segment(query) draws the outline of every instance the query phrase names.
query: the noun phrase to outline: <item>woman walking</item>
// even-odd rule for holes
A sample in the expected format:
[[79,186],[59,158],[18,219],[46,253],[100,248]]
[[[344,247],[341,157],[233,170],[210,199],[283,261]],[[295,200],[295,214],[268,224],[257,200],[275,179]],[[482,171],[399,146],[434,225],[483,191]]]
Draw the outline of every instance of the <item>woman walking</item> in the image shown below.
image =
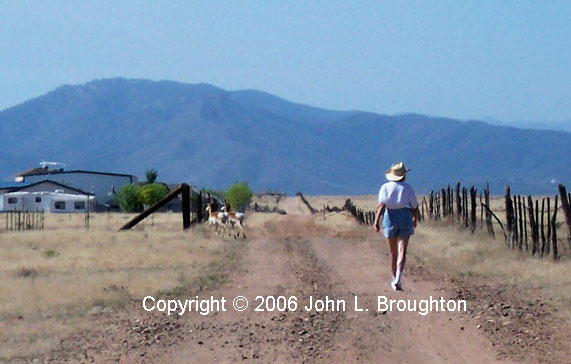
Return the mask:
[[410,237],[414,232],[419,216],[418,204],[415,193],[411,186],[405,182],[407,173],[411,169],[406,169],[403,162],[396,162],[387,170],[386,175],[387,182],[381,186],[378,197],[378,207],[374,223],[374,228],[378,233],[380,230],[379,221],[382,215],[384,215],[382,224],[385,238],[387,238],[390,252],[392,275],[391,286],[393,290],[402,290],[402,273],[405,265],[407,248]]

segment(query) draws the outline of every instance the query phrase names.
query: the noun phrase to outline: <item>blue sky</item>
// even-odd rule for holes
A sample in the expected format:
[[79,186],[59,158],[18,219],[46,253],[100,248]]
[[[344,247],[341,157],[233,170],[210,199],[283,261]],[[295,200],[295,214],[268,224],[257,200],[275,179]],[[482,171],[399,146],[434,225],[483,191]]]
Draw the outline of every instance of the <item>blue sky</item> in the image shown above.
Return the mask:
[[206,82],[230,90],[251,88],[266,91],[292,101],[333,109],[355,109],[388,114],[411,112],[465,119],[497,118],[502,120],[551,121],[571,120],[571,1],[203,1],[26,1],[0,0],[0,110],[45,93],[63,84],[75,84],[108,77],[166,79],[192,83]]

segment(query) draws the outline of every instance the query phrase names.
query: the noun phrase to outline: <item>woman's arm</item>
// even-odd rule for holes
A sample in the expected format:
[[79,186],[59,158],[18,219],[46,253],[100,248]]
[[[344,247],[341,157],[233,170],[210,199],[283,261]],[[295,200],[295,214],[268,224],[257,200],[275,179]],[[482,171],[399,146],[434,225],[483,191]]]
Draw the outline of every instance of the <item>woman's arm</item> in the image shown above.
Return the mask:
[[378,206],[374,222],[374,227],[377,233],[378,232],[380,231],[380,227],[379,224],[380,218],[384,213],[385,208],[385,204],[384,203],[380,203]]
[[415,207],[417,208],[411,209],[413,220],[413,225],[416,229],[418,220],[420,220],[420,212],[419,207]]

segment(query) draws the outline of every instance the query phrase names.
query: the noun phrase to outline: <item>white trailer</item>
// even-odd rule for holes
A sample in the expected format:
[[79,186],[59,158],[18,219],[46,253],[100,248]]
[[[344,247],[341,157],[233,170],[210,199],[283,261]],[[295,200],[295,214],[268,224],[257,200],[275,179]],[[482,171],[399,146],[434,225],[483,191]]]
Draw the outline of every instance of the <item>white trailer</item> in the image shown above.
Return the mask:
[[1,196],[2,200],[0,206],[3,211],[41,211],[59,213],[59,212],[68,213],[86,212],[87,210],[94,211],[95,207],[95,196],[89,195],[83,195],[67,194],[56,191],[57,192],[15,192],[7,193]]

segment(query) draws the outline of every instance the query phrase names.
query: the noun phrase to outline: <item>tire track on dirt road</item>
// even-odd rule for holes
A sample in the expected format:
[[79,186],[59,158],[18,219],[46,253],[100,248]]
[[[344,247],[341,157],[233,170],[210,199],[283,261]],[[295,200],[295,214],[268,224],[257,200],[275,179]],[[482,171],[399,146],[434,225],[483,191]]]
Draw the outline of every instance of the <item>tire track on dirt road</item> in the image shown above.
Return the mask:
[[[328,269],[322,265],[311,249],[311,244],[305,239],[307,216],[287,216],[282,219],[280,224],[268,223],[262,229],[254,230],[241,266],[225,286],[213,293],[216,296],[223,296],[230,300],[239,295],[247,297],[251,305],[245,312],[237,312],[232,309],[209,317],[198,317],[194,315],[185,318],[190,328],[185,340],[163,352],[157,352],[148,357],[153,361],[180,363],[194,363],[200,361],[212,361],[232,363],[245,360],[252,360],[263,363],[310,363],[320,359],[326,362],[336,361],[335,347],[331,345],[332,340],[347,315],[337,312],[307,312],[303,309],[309,296],[319,297],[332,294],[335,283],[330,280]],[[255,296],[294,296],[298,297],[296,310],[281,312],[255,312]]]
[[[491,345],[472,324],[466,321],[467,316],[462,313],[448,312],[433,312],[423,316],[416,312],[399,312],[394,310],[383,313],[377,312],[377,316],[362,312],[353,314],[350,330],[340,330],[340,335],[335,336],[335,343],[343,348],[347,348],[352,345],[359,348],[361,356],[373,362],[426,363],[486,363],[511,362],[507,360],[499,360]],[[344,239],[329,239],[323,238],[313,239],[312,243],[319,259],[332,269],[342,282],[343,288],[358,296],[364,307],[377,308],[377,296],[385,296],[389,299],[419,300],[427,299],[431,296],[438,299],[442,296],[447,299],[446,294],[432,283],[425,280],[408,270],[405,274],[403,292],[393,292],[389,285],[390,276],[388,261],[384,243],[379,236],[373,236],[359,241],[348,241]],[[349,355],[344,355],[342,361],[351,361]],[[412,248],[417,241],[411,240]]]

